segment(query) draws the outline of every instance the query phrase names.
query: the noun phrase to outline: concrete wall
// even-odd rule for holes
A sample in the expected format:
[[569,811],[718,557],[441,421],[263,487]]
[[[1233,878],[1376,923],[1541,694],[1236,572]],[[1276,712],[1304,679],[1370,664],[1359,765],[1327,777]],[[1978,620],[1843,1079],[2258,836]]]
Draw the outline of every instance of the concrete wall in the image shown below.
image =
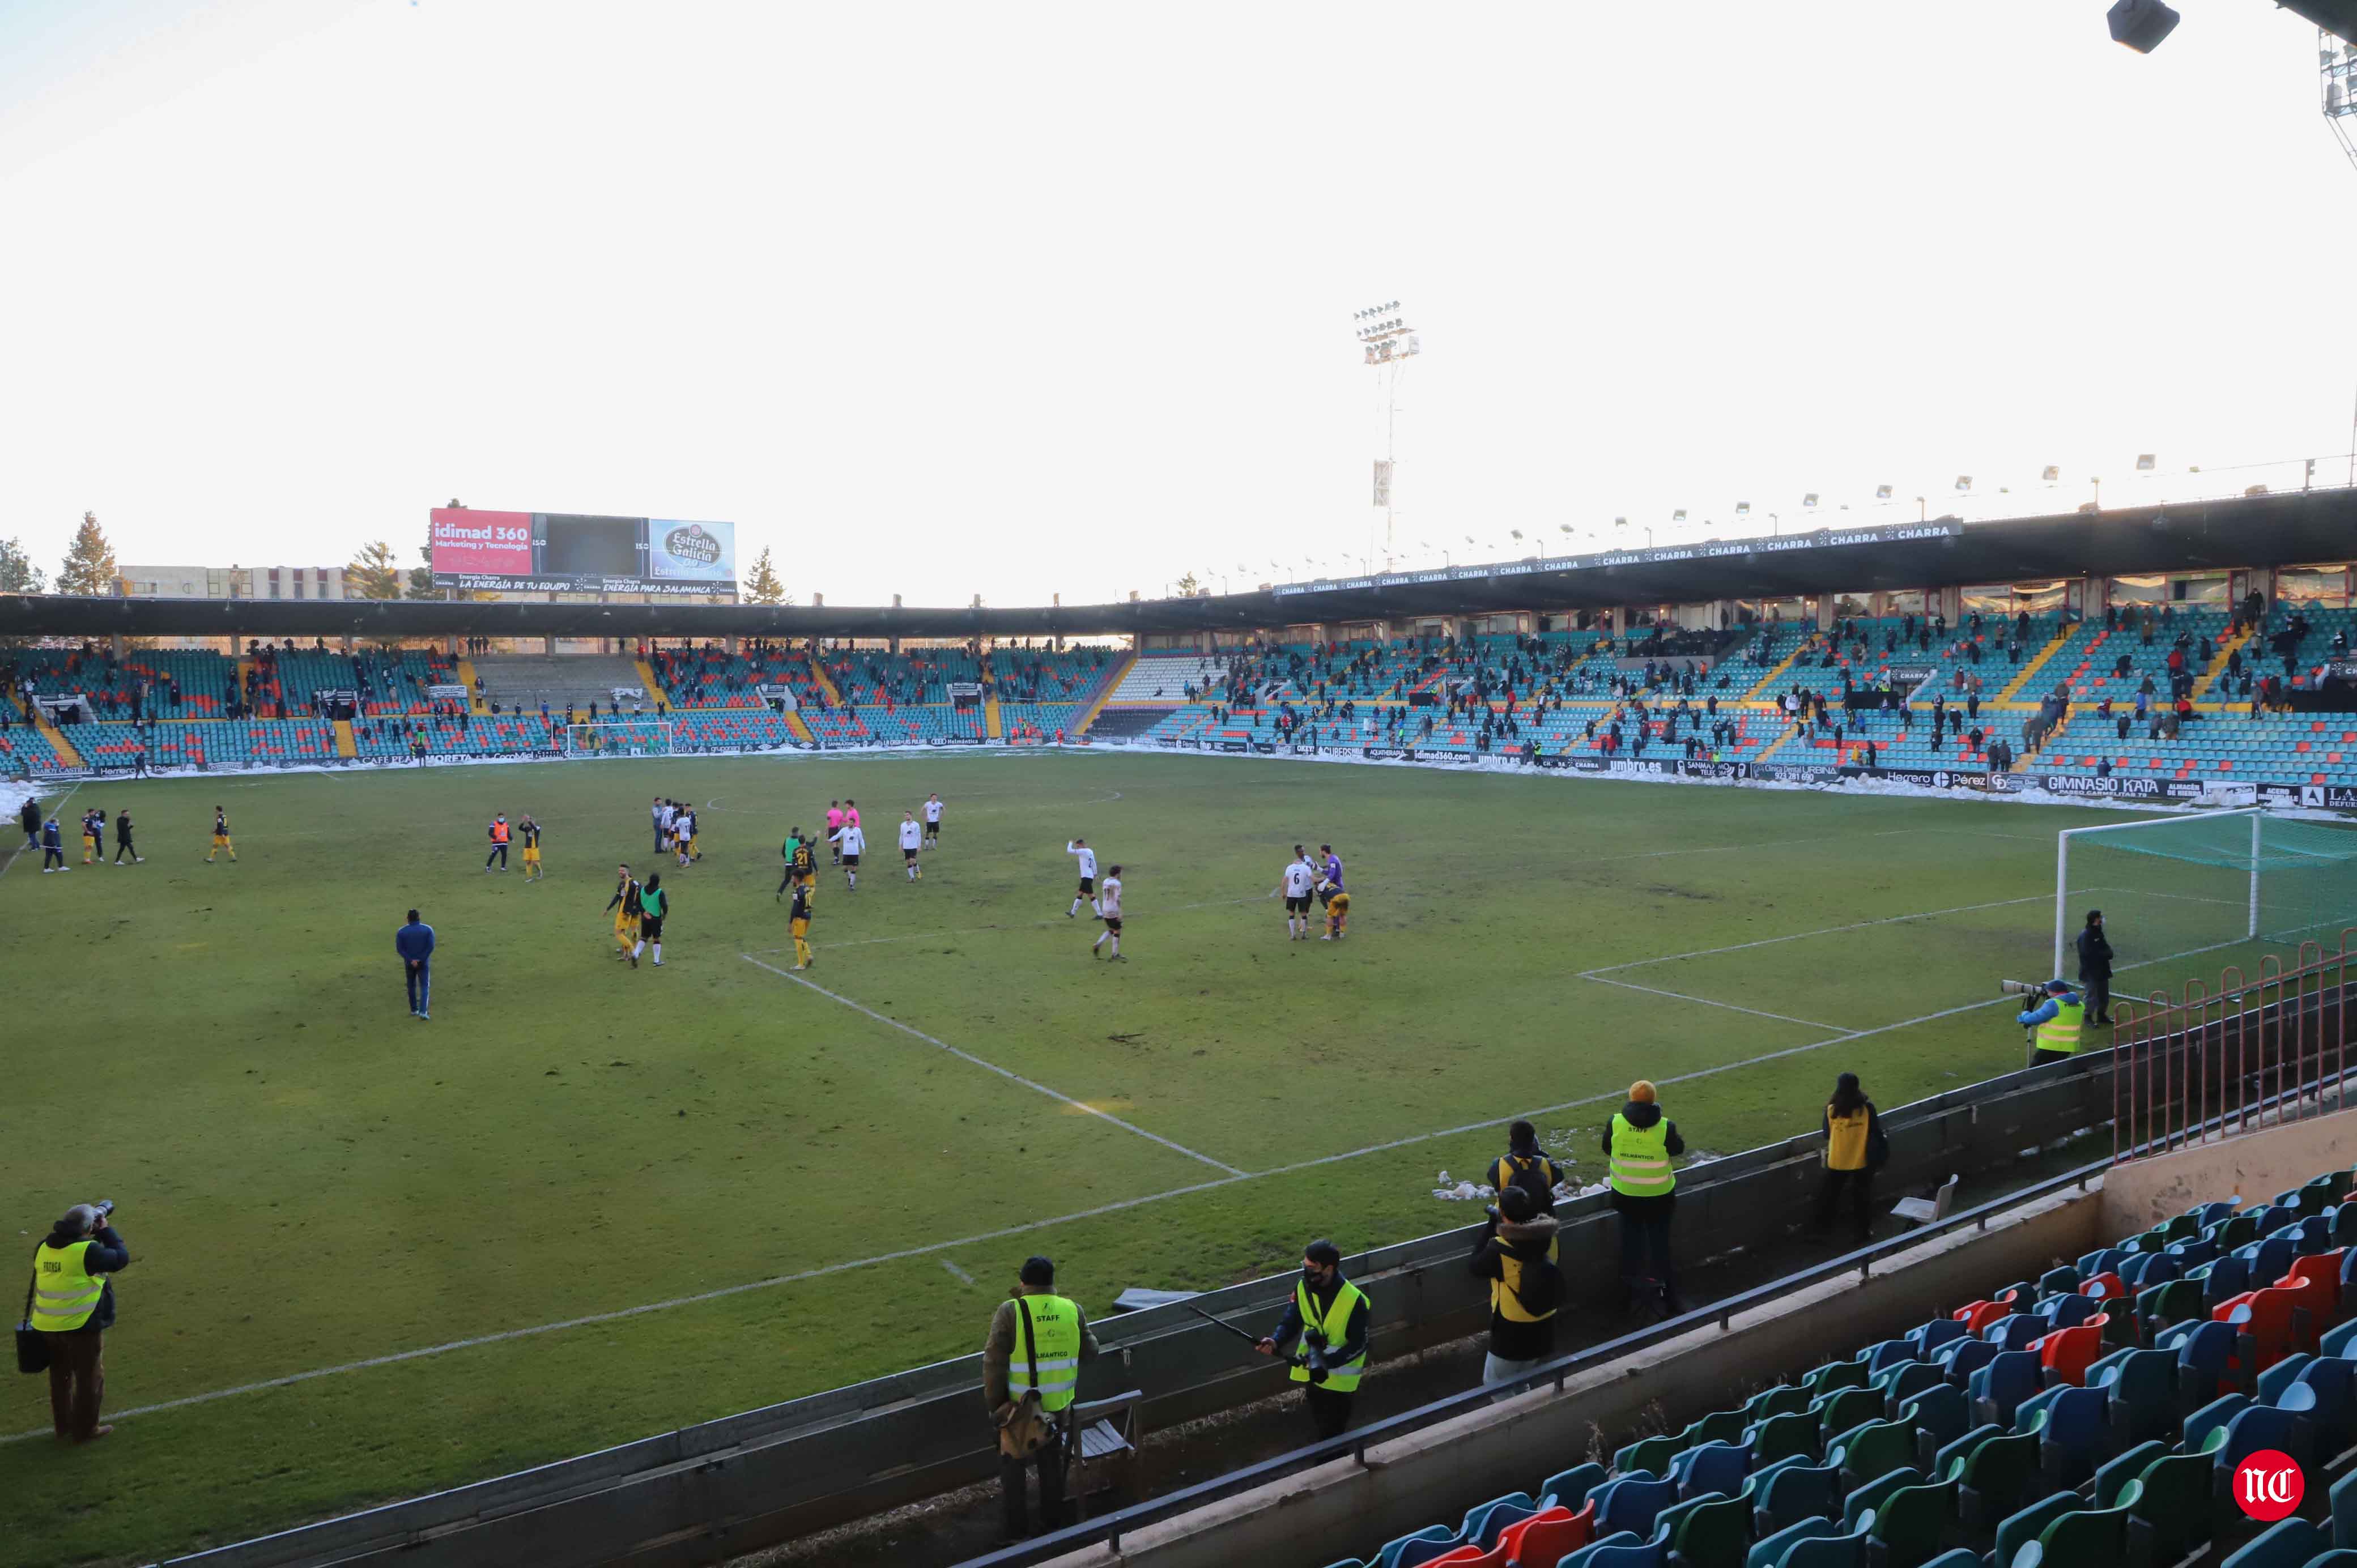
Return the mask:
[[1232,1568],[1235,1563],[1309,1568],[1349,1556],[1370,1556],[1381,1543],[1432,1522],[1453,1522],[1473,1505],[1512,1490],[1534,1488],[1546,1476],[1586,1460],[1594,1429],[1600,1428],[1608,1448],[1626,1442],[1651,1404],[1675,1425],[1732,1404],[1749,1391],[1903,1332],[1937,1314],[2095,1247],[2104,1236],[2101,1192],[2072,1192],[2028,1203],[1980,1230],[1953,1232],[1890,1260],[1862,1283],[1851,1275],[1781,1299],[1717,1329],[1703,1329],[1577,1376],[1561,1391],[1537,1391],[1368,1450],[1365,1464],[1338,1461],[1125,1536],[1117,1549],[1098,1545],[1056,1559],[1049,1568]]
[[2105,1225],[2114,1235],[2147,1229],[2199,1203],[2238,1196],[2246,1206],[2300,1185],[2318,1175],[2357,1160],[2357,1110],[2260,1129],[2115,1167],[2106,1182],[2104,1203]]

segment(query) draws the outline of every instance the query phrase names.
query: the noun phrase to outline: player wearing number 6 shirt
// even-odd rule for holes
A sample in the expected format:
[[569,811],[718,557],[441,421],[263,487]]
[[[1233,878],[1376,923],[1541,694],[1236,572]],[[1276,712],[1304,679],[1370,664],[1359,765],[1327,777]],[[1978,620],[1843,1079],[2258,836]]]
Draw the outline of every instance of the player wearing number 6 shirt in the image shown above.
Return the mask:
[[1304,853],[1297,844],[1296,857],[1285,869],[1275,890],[1285,898],[1288,940],[1307,940],[1310,933],[1312,893],[1317,874]]
[[1097,949],[1109,941],[1113,947],[1109,957],[1115,961],[1126,961],[1120,950],[1123,921],[1121,907],[1122,882],[1121,877],[1122,867],[1116,864],[1110,867],[1098,901],[1098,909],[1105,929],[1092,948],[1092,957],[1095,957]]
[[1084,839],[1076,838],[1068,842],[1065,853],[1077,856],[1079,875],[1077,893],[1068,912],[1068,918],[1074,918],[1083,902],[1089,903],[1093,913],[1100,913],[1095,896],[1095,883],[1097,865],[1095,852],[1087,846]]

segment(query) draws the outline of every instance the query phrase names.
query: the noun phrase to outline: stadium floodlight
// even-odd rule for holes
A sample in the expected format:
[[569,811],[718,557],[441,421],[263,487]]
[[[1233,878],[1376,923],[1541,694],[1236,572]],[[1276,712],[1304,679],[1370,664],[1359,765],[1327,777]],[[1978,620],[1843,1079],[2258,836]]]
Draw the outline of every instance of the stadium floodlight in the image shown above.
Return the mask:
[[1814,509],[1819,503],[1819,495],[1815,492],[1809,492],[1804,494],[1802,503],[1804,509]]
[[1954,489],[1960,493],[1967,493],[1972,489],[1973,478],[1968,475],[1959,475],[1954,483]]
[[1747,499],[1737,503],[1734,510],[1738,516],[1748,516],[1750,510],[1750,504]]
[[2157,459],[2155,454],[2139,454],[2136,461],[2136,469],[2140,472],[2150,472],[2156,468]]
[[1678,509],[1674,511],[1672,520],[1674,523],[1683,523],[1686,521],[1688,514],[1685,509]]
[[2149,53],[2169,36],[2181,19],[2179,13],[2161,0],[2115,0],[2106,13],[2107,28],[2113,40],[2141,54]]
[[2061,475],[2060,466],[2049,465],[2042,469],[2040,480],[2050,483],[2059,481]]
[[1894,487],[1888,484],[1878,485],[1875,493],[1875,499],[1879,500],[1889,500],[1894,498]]

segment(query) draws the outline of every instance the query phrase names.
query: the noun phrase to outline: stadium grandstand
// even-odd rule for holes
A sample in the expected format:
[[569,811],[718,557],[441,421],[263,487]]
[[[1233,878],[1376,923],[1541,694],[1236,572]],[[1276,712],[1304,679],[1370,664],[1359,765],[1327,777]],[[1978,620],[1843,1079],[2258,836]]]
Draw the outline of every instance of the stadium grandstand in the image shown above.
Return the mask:
[[2089,515],[1804,534],[1702,553],[1690,547],[1275,587],[1252,594],[1071,608],[963,610],[170,601],[1,600],[0,766],[18,777],[543,757],[594,749],[584,724],[660,718],[665,749],[701,752],[1036,744],[1108,745],[1838,784],[1855,779],[1999,792],[2193,800],[2228,790],[2299,791],[2306,804],[2357,805],[2357,608],[2345,547],[2357,514],[2350,490],[2190,504],[2150,516]]

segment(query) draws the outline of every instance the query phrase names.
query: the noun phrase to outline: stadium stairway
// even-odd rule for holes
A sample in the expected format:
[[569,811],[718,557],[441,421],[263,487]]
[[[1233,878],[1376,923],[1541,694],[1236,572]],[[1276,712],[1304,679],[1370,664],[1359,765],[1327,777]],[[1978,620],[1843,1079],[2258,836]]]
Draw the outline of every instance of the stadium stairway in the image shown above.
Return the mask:
[[358,757],[356,738],[350,720],[338,719],[333,722],[336,753],[339,758],[350,760]]
[[1074,737],[1085,737],[1137,660],[1135,651],[1125,651],[1103,670],[1090,691],[1082,697],[1082,703],[1071,726],[1070,733]]
[[638,682],[652,696],[668,696],[666,689],[647,659],[637,659],[632,662],[638,676]]
[[996,684],[985,688],[984,700],[985,732],[987,739],[1004,742],[1005,735],[1003,715],[996,692]]
[[2081,633],[2084,623],[2057,628],[2057,634],[2025,663],[2018,674],[1996,693],[1993,703],[2000,705],[2020,700],[2020,693],[2049,660]]
[[63,734],[54,726],[38,704],[32,704],[31,720],[33,727],[48,744],[63,766],[76,768],[84,766],[82,757]]
[[846,706],[841,692],[826,671],[822,661],[813,657],[809,665],[811,677],[824,694],[831,708],[839,710]]
[[815,745],[815,738],[806,722],[798,712],[789,712],[785,716],[787,728],[796,740],[805,745]]
[[2213,660],[2198,677],[2189,695],[2198,705],[2215,683],[2227,671],[2230,656],[2237,650],[2244,649],[2256,635],[2257,627],[2250,626],[2236,633],[2232,633],[2221,639],[2215,647]]
[[1747,702],[1761,698],[1783,677],[1788,673],[1806,646],[1809,639],[1804,636],[1798,639],[1790,652],[1750,688],[1744,692],[1740,700]]
[[[478,714],[488,714],[488,705],[485,697],[479,693],[477,671],[470,659],[460,656],[456,662],[457,680],[466,689],[468,694],[469,711]],[[651,692],[660,689],[651,684],[648,689]]]

